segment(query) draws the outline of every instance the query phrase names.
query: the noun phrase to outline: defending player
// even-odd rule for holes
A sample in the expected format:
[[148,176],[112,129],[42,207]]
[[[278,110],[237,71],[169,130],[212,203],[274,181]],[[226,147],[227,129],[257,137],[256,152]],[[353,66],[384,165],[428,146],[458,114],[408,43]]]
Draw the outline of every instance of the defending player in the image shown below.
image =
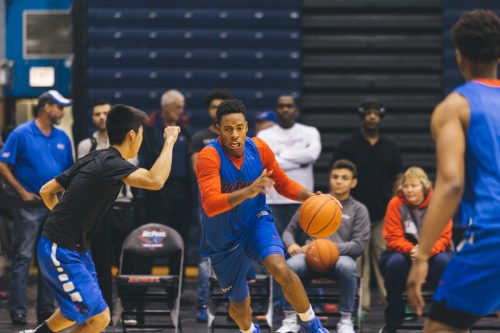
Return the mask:
[[[33,330],[22,331],[26,333],[46,333],[57,332],[74,325],[71,333],[100,333],[108,324],[110,320],[109,310],[99,289],[94,266],[89,249],[89,243],[92,232],[107,210],[111,207],[124,183],[131,186],[152,190],[160,189],[169,176],[172,159],[172,149],[179,133],[179,127],[167,127],[164,132],[165,141],[160,155],[150,170],[140,169],[126,161],[136,156],[142,142],[143,122],[146,118],[146,113],[126,105],[115,105],[108,114],[107,126],[110,148],[95,151],[78,160],[72,167],[43,186],[40,193],[45,204],[52,211],[46,221],[38,247],[38,258],[40,269],[54,291],[59,307],[49,319]],[[64,191],[59,202],[57,194]]]
[[233,99],[222,102],[218,107],[216,117],[220,137],[206,146],[199,154],[197,165],[197,175],[204,214],[203,220],[201,249],[204,255],[209,256],[214,270],[225,294],[230,300],[229,313],[243,333],[260,332],[259,326],[252,323],[250,300],[247,282],[247,273],[252,269],[251,258],[259,260],[281,286],[287,300],[294,307],[302,321],[305,331],[323,333],[327,332],[315,316],[300,279],[288,267],[284,258],[284,246],[276,230],[270,210],[265,202],[265,194],[272,185],[281,194],[293,200],[303,201],[314,194],[288,178],[277,163],[271,149],[259,138],[247,138],[248,127],[243,102]]
[[428,271],[428,260],[432,247],[442,230],[457,208],[461,199],[464,219],[470,228],[456,255],[448,265],[434,294],[434,300],[423,332],[467,332],[480,317],[500,310],[500,263],[498,256],[500,249],[500,83],[497,77],[497,68],[500,57],[500,19],[493,11],[478,10],[463,14],[453,29],[453,39],[456,50],[456,59],[461,72],[467,82],[459,87],[437,106],[432,117],[431,127],[436,143],[438,164],[435,191],[427,212],[416,259],[408,279],[408,294],[412,305],[420,315],[424,305],[420,290]]

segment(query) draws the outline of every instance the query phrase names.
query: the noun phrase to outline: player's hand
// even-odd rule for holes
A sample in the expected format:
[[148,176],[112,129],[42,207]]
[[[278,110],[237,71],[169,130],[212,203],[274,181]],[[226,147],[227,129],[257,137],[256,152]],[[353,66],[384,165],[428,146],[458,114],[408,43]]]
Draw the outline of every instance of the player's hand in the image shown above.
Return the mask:
[[178,126],[167,126],[164,130],[164,137],[165,143],[170,143],[172,144],[176,142],[179,134],[180,132],[180,127]]
[[252,198],[261,193],[266,194],[270,192],[270,189],[274,184],[275,183],[271,176],[273,172],[266,169],[264,169],[262,173],[247,189],[249,197],[250,198]]
[[416,261],[415,260],[418,248],[418,244],[414,246],[410,252],[410,257],[412,262]]
[[290,255],[293,256],[298,255],[296,254],[302,253],[302,247],[296,244],[293,244],[289,246],[287,250]]
[[331,194],[326,194],[328,195],[334,199],[341,208],[342,210],[343,208],[343,207],[341,203],[336,197]]
[[418,316],[422,315],[425,304],[424,300],[421,293],[421,289],[422,285],[425,281],[426,277],[428,273],[428,261],[426,260],[416,258],[416,260],[414,261],[407,280],[407,291],[409,303],[410,305]]
[[301,253],[306,253],[309,247],[309,244],[305,244],[307,245],[303,245],[301,248]]
[[33,193],[26,191],[22,191],[24,192],[20,193],[20,196],[23,201],[32,201],[36,199],[41,199],[41,197],[34,193]]

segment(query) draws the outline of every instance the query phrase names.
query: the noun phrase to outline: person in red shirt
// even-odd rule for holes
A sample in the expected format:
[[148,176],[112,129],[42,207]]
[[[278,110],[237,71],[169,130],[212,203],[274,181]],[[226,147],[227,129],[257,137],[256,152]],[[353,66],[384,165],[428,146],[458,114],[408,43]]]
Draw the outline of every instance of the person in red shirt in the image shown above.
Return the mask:
[[[419,244],[420,234],[428,204],[432,196],[432,185],[427,175],[423,169],[416,167],[411,167],[404,174],[401,188],[388,204],[383,229],[383,235],[386,241],[386,251],[381,254],[380,261],[380,267],[385,280],[385,287],[387,291],[387,305],[385,311],[385,325],[381,331],[388,333],[396,332],[396,327],[401,325],[404,319],[404,304],[402,298],[402,294],[406,287],[406,281],[411,265],[415,258]],[[452,222],[451,219],[434,245],[430,262],[430,271],[427,278],[432,285],[436,286],[442,273],[453,255],[450,249],[452,245]]]

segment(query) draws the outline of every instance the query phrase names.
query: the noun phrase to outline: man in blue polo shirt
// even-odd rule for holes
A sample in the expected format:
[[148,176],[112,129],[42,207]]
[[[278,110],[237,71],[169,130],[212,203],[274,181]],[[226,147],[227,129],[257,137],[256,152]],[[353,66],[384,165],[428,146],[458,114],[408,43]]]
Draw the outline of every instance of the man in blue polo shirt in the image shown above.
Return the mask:
[[[67,134],[53,126],[59,124],[64,114],[63,107],[71,105],[70,101],[53,89],[40,95],[34,110],[36,118],[32,121],[22,124],[11,132],[0,154],[0,173],[2,177],[10,187],[14,203],[13,208],[15,224],[14,256],[11,267],[10,300],[10,314],[13,325],[26,325],[27,303],[26,295],[27,289],[29,265],[35,249],[35,244],[39,236],[43,224],[49,212],[38,195],[41,186],[70,167],[73,163],[71,144]],[[42,322],[54,312],[53,295],[40,274],[38,278],[37,321]]]

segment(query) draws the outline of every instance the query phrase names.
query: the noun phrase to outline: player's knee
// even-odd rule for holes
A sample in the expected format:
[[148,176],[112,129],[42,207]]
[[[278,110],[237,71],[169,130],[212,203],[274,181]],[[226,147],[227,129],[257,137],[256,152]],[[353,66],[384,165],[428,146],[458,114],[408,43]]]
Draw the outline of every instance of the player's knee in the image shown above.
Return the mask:
[[277,282],[285,281],[289,276],[291,272],[286,262],[282,256],[276,255],[271,255],[265,259],[264,263],[266,267],[271,274]]
[[110,311],[109,313],[109,308],[106,308],[104,311],[90,318],[88,322],[91,326],[96,328],[97,329],[101,330],[105,328],[110,324],[111,320]]
[[252,310],[250,306],[248,301],[246,299],[240,302],[235,302],[231,301],[229,309],[229,315],[233,318],[239,318],[249,314],[251,315],[252,314]]

